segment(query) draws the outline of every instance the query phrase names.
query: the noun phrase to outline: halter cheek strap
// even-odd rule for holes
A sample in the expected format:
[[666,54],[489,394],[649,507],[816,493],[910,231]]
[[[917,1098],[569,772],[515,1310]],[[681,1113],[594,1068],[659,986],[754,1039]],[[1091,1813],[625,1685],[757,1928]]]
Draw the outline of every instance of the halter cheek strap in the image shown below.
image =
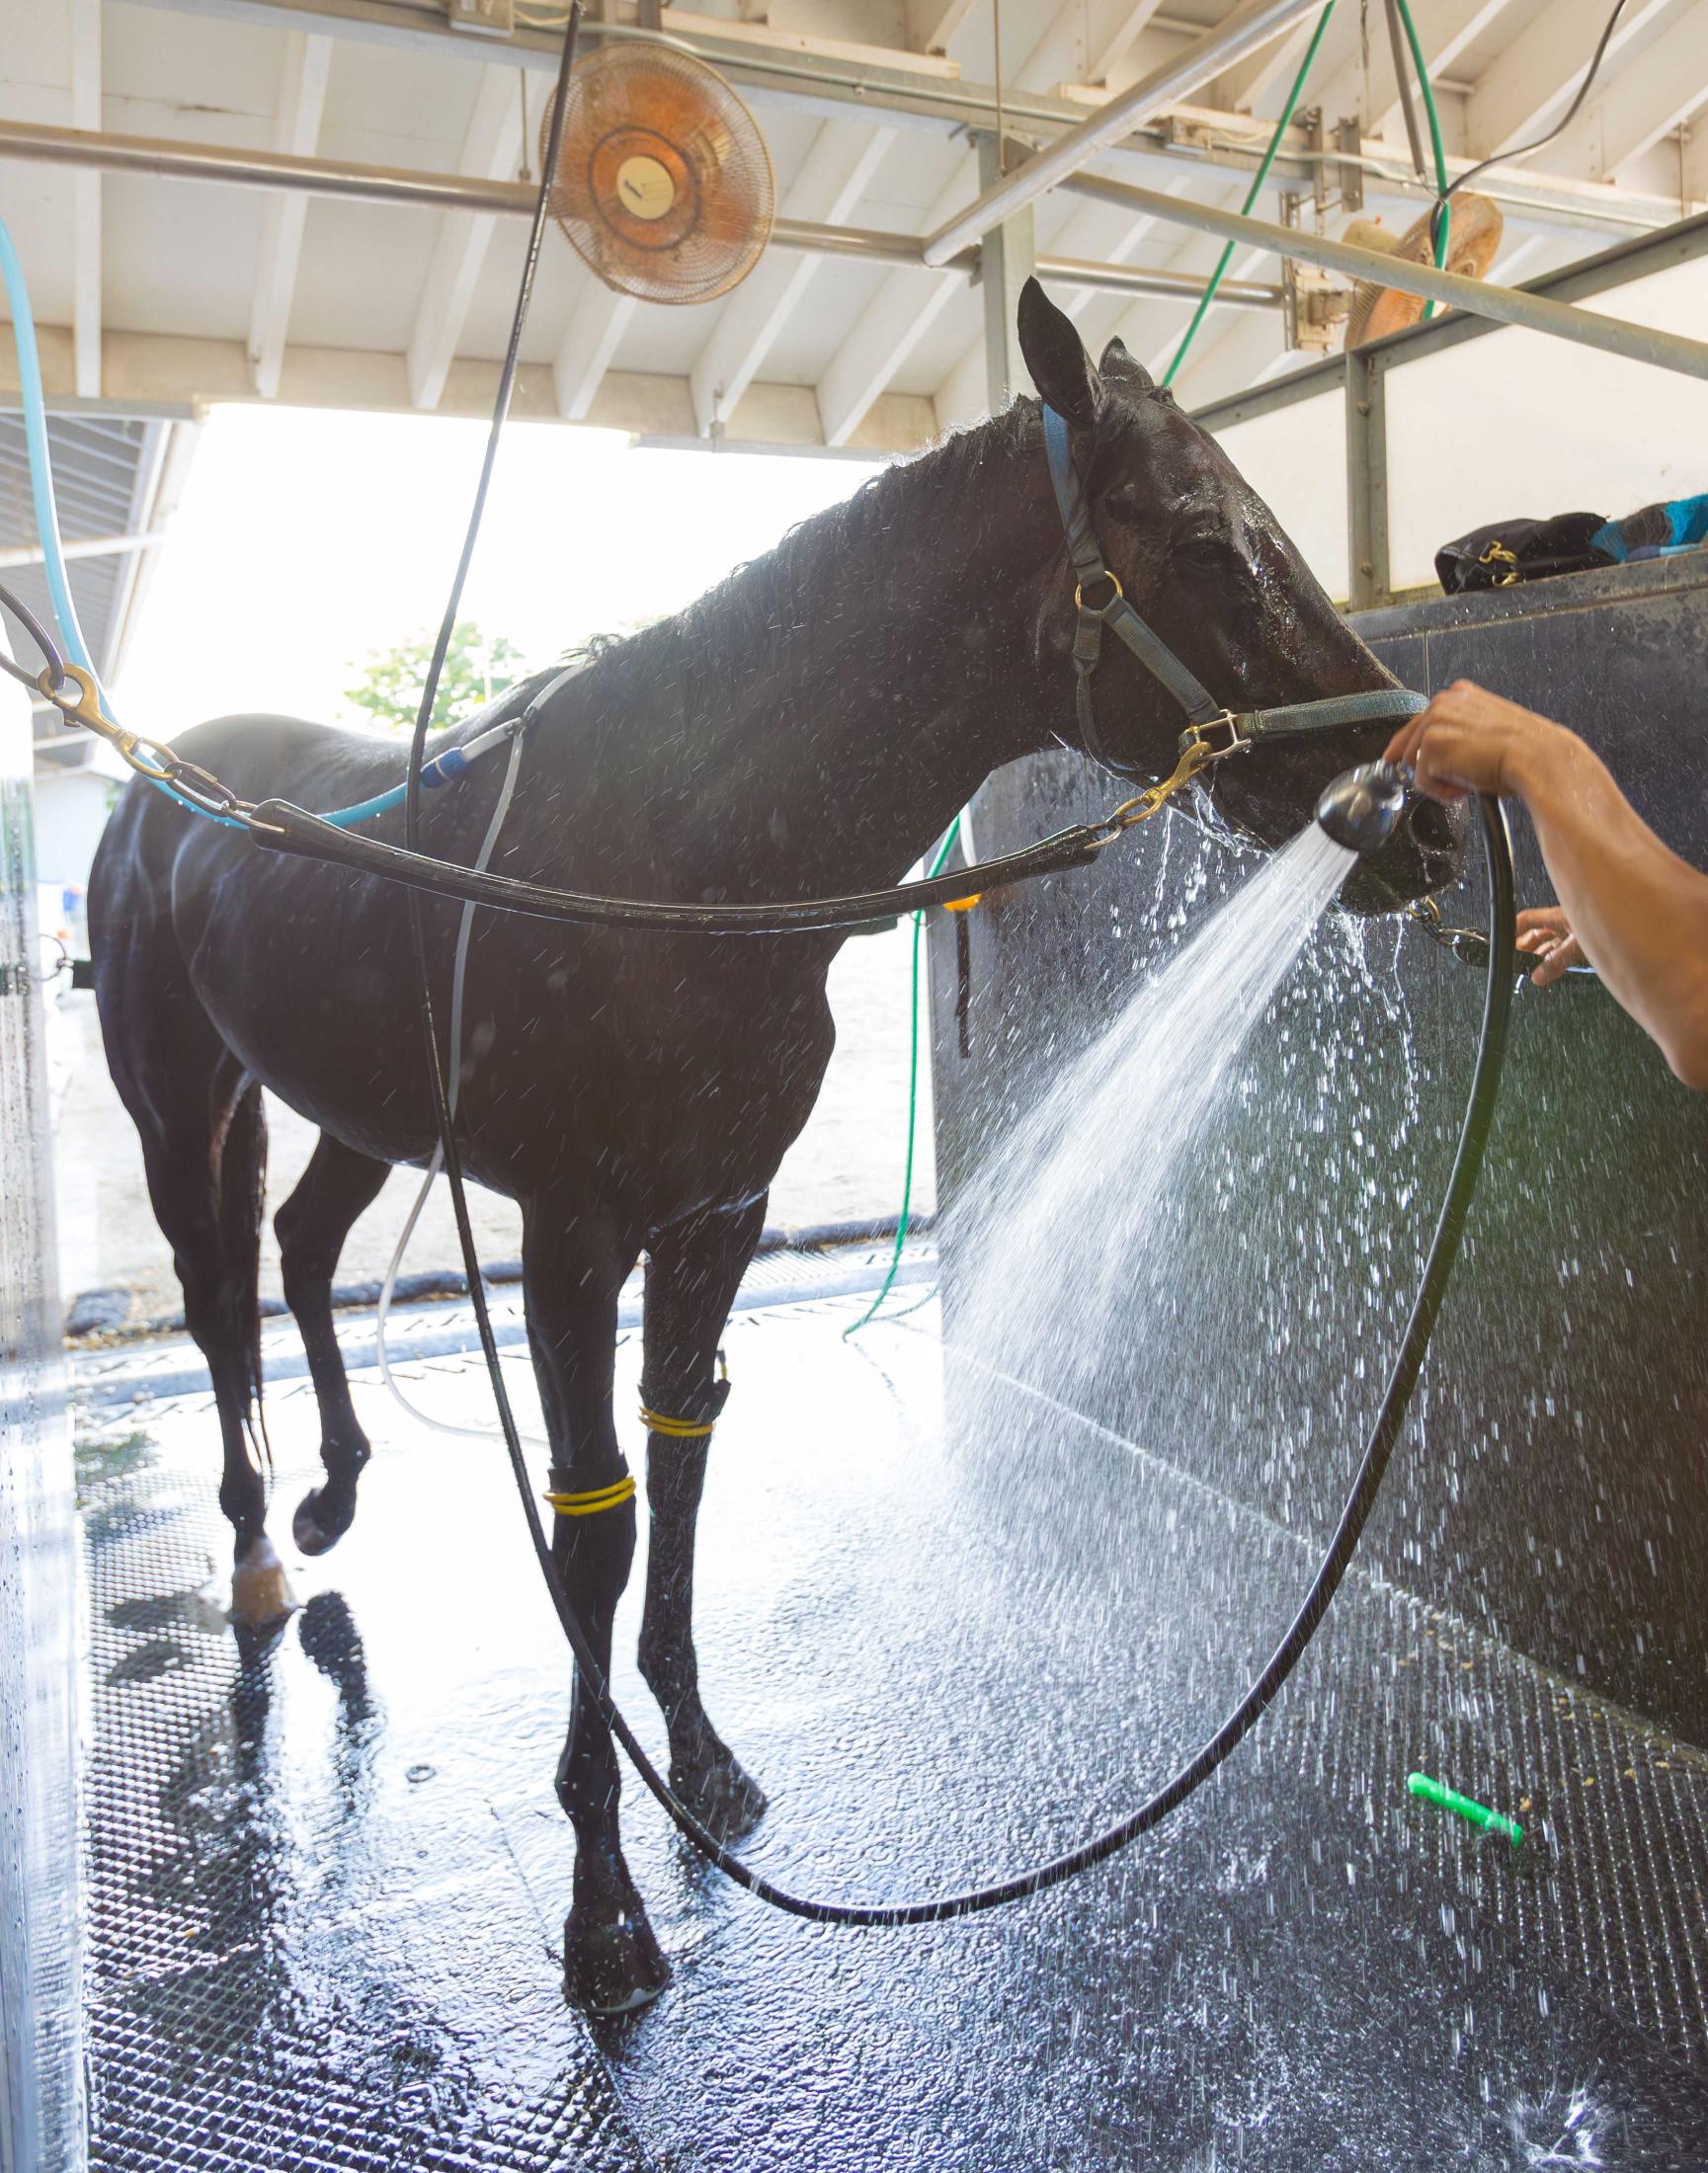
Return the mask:
[[1046,403],[1042,410],[1048,467],[1075,571],[1077,621],[1074,648],[1076,710],[1083,743],[1092,757],[1118,776],[1131,778],[1139,772],[1111,758],[1102,745],[1096,720],[1091,680],[1100,657],[1104,628],[1109,629],[1176,700],[1189,721],[1180,746],[1182,764],[1196,767],[1258,740],[1360,723],[1406,720],[1426,706],[1426,697],[1402,688],[1377,689],[1254,710],[1233,711],[1218,702],[1125,599],[1118,580],[1104,563],[1090,517],[1083,485],[1073,461],[1068,422]]

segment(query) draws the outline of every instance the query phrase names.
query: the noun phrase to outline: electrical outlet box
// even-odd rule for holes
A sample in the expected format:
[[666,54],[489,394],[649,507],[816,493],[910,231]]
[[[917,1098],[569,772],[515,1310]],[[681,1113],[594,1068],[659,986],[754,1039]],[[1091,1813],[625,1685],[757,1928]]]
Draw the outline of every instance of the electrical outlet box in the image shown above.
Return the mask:
[[514,0],[447,0],[448,23],[451,29],[487,36],[509,38],[515,30]]

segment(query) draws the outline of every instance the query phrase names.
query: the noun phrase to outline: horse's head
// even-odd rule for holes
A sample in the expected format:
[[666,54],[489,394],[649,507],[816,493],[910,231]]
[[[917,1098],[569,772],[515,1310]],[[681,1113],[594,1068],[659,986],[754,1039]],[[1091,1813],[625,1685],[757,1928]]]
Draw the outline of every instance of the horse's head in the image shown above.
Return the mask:
[[[1073,456],[1104,561],[1141,617],[1217,699],[1231,708],[1257,708],[1392,686],[1396,683],[1342,619],[1273,517],[1212,439],[1185,416],[1116,340],[1094,366],[1072,322],[1029,281],[1017,311],[1021,349],[1039,394],[1069,424]],[[1342,770],[1378,757],[1393,731],[1392,723],[1338,727],[1263,742],[1211,764],[1198,785],[1222,823],[1266,848],[1285,843],[1309,820],[1321,789]],[[1171,773],[1184,717],[1172,695],[1119,642],[1105,639],[1094,685],[1098,739],[1110,758],[1148,776]],[[1386,845],[1354,870],[1342,901],[1357,913],[1388,912],[1452,880],[1463,853],[1464,814],[1422,799]],[[1060,655],[1062,700],[1071,701],[1072,579],[1059,559],[1038,622],[1040,647]]]

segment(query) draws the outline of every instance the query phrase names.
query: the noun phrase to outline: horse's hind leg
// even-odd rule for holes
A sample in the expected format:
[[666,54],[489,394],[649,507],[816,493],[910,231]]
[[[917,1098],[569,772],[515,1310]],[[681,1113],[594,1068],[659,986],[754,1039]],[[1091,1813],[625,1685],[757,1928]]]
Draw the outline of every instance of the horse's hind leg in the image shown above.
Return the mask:
[[111,1000],[102,1010],[114,1078],[139,1131],[150,1197],[158,1224],[170,1244],[184,1295],[186,1326],[208,1364],[221,1427],[223,1464],[219,1502],[235,1533],[231,1617],[242,1628],[261,1630],[283,1621],[295,1606],[285,1571],[265,1530],[266,1489],[250,1437],[260,1388],[258,1268],[267,1145],[261,1087],[245,1075],[187,992],[175,992],[164,972],[154,982],[155,1006],[151,1018],[115,1023]]
[[[647,1478],[651,1530],[639,1656],[640,1670],[660,1703],[669,1730],[672,1788],[721,1839],[738,1838],[763,1816],[767,1798],[716,1733],[701,1702],[691,1621],[695,1527],[710,1446],[710,1430],[728,1394],[728,1384],[717,1379],[716,1352],[729,1311],[762,1232],[767,1199],[763,1197],[734,1213],[704,1214],[658,1235],[650,1248],[645,1283],[643,1408],[675,1425],[649,1432]],[[704,1433],[675,1431],[675,1427],[705,1426]]]
[[301,1333],[312,1376],[322,1426],[321,1456],[327,1477],[323,1486],[310,1490],[296,1509],[292,1526],[295,1543],[307,1556],[321,1555],[345,1534],[354,1518],[358,1480],[371,1450],[353,1408],[344,1361],[334,1331],[331,1298],[332,1279],[350,1229],[382,1188],[391,1166],[350,1149],[323,1132],[299,1181],[274,1220],[280,1243],[285,1296]]

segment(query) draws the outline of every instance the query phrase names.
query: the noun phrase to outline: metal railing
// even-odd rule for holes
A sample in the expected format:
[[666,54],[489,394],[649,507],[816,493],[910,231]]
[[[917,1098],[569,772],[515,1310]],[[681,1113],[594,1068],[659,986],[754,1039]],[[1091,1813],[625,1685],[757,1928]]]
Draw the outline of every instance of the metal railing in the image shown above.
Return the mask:
[[[1457,312],[1299,369],[1268,385],[1194,409],[1193,419],[1213,434],[1341,390],[1344,399],[1349,609],[1369,609],[1392,601],[1385,390],[1388,373],[1459,345],[1507,328],[1491,320]],[[1708,255],[1708,214],[1701,214],[1650,235],[1636,237],[1525,284],[1517,291],[1572,304]],[[1648,358],[1657,366],[1668,366],[1663,354]]]

